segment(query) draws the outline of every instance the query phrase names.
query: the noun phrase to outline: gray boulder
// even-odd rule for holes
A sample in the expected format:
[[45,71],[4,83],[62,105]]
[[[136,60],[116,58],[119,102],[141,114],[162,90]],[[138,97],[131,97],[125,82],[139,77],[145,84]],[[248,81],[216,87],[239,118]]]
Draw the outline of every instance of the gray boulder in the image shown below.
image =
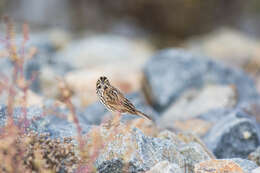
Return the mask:
[[[169,162],[179,164],[183,163],[184,158],[177,150],[176,146],[172,144],[170,140],[163,140],[158,138],[154,138],[146,136],[139,130],[135,128],[130,134],[122,136],[122,140],[119,135],[117,139],[106,145],[105,151],[101,152],[96,162],[96,167],[104,172],[108,171],[108,167],[110,169],[116,170],[120,168],[117,167],[123,164],[123,168],[127,165],[129,172],[139,172],[148,170],[157,163],[164,160],[168,160]],[[124,161],[123,156],[127,156],[128,161]],[[118,162],[121,164],[114,164],[114,162]],[[105,166],[107,169],[104,169]]]
[[248,154],[256,149],[256,147],[260,144],[259,139],[259,131],[256,124],[254,120],[250,118],[248,114],[240,110],[237,110],[232,112],[218,121],[209,132],[203,139],[209,149],[211,149],[217,158],[235,158],[233,157],[247,158]]
[[210,83],[215,84],[230,84],[235,86],[237,90],[238,96],[238,103],[255,98],[258,96],[253,80],[249,77],[242,71],[238,69],[229,67],[221,63],[217,62],[211,60],[206,57],[200,55],[196,55],[183,50],[173,49],[168,49],[161,51],[152,57],[147,63],[144,68],[145,79],[144,86],[147,95],[154,105],[156,109],[162,111],[178,98],[185,91],[192,88],[199,88],[205,85]]

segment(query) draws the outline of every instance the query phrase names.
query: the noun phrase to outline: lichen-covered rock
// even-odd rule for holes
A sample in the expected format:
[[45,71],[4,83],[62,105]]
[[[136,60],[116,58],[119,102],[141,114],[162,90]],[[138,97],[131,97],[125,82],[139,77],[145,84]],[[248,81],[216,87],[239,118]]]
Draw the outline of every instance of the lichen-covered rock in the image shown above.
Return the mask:
[[247,158],[248,154],[255,150],[259,144],[259,132],[256,123],[250,118],[248,114],[240,110],[232,112],[225,117],[219,120],[213,127],[210,131],[204,138],[204,140],[209,149],[211,149],[215,155],[219,158],[231,158],[236,157]]
[[[201,139],[192,133],[182,132],[181,132],[177,134],[178,139],[185,143],[186,144],[191,144],[195,143],[199,145],[200,145],[200,149],[204,150],[202,151],[205,152],[206,152],[211,159],[214,159],[215,157],[213,153],[212,154],[210,150],[209,152],[209,150]],[[180,145],[180,149],[181,148],[185,145]]]
[[[116,135],[114,140],[107,144],[97,159],[96,163],[98,170],[103,170],[104,163],[107,163],[112,160],[122,160],[124,167],[130,167],[127,169],[131,172],[136,172],[149,170],[153,166],[160,161],[167,160],[172,163],[176,163],[178,165],[182,165],[184,158],[179,152],[174,144],[172,144],[170,140],[163,140],[158,138],[154,138],[146,136],[138,129],[134,129],[129,133]],[[110,164],[110,167],[106,164],[105,165],[110,168],[113,166],[117,167],[118,165],[114,164]]]
[[211,159],[210,155],[208,155],[208,153],[197,143],[193,143],[193,142],[186,145],[185,145],[179,149],[181,154],[185,157],[185,166],[189,171],[193,171],[194,169],[194,165],[202,161]]
[[224,172],[233,173],[251,173],[251,171],[257,167],[253,162],[247,160],[241,159],[228,159],[218,160],[212,159],[214,160],[210,160],[204,161],[195,165],[195,169],[194,172],[197,173],[220,173]]
[[105,161],[98,167],[98,171],[101,173],[112,173],[110,172],[117,173],[122,173],[124,169],[124,166],[121,160],[119,159],[113,159],[111,160]]
[[163,110],[166,108],[188,89],[195,88],[199,88],[209,83],[213,84],[234,85],[237,91],[238,103],[242,101],[248,100],[254,98],[258,96],[253,80],[249,77],[242,71],[238,69],[225,66],[221,63],[212,61],[207,58],[203,56],[192,54],[183,50],[168,49],[159,52],[150,59],[145,66],[144,71],[145,76],[144,85],[145,90],[149,100],[153,103],[157,110]]
[[[196,163],[206,160],[211,159],[211,157],[204,149],[200,144],[194,142],[186,143],[178,139],[174,140],[177,136],[173,134],[169,133],[160,134],[158,138],[146,136],[137,128],[129,128],[119,125],[120,130],[116,129],[116,134],[112,138],[110,137],[106,140],[107,142],[101,152],[96,162],[96,167],[104,172],[111,170],[119,170],[119,172],[123,170],[128,172],[138,172],[150,170],[153,166],[159,163],[159,162],[166,161],[172,164],[176,164],[183,169],[186,165],[191,170]],[[109,130],[100,130],[103,131],[103,136],[108,136],[113,131]],[[171,169],[167,165],[167,169]],[[115,162],[119,163],[121,164],[115,164]]]

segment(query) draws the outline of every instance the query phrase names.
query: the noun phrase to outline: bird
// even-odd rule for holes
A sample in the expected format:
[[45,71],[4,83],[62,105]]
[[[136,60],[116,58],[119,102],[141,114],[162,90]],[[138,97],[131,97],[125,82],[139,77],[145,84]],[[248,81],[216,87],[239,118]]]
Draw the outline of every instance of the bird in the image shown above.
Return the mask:
[[136,108],[123,94],[120,90],[111,85],[107,77],[103,76],[99,77],[96,83],[96,92],[100,101],[109,111],[121,114],[129,113],[130,114],[137,115],[141,117],[149,120],[152,121],[152,118],[144,113],[136,109]]

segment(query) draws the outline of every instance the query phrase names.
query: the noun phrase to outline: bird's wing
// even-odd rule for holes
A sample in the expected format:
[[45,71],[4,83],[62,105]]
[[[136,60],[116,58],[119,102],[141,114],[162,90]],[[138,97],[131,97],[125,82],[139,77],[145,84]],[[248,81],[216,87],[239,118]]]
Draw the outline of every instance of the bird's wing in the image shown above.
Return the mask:
[[120,106],[120,98],[121,98],[123,94],[120,91],[113,87],[109,88],[109,89],[104,92],[106,92],[105,97],[106,104],[109,105],[109,106],[112,110],[122,112]]
[[136,110],[135,106],[126,98],[124,98],[121,103],[126,110],[126,112],[128,112],[132,114],[135,114]]
[[114,88],[110,88],[112,89],[108,91],[109,93],[107,95],[107,101],[110,106],[115,108],[117,110],[121,112],[127,112],[132,113],[130,112],[134,113],[135,112],[135,108],[133,104],[126,98],[124,96],[120,91],[120,90],[117,89],[113,87]]

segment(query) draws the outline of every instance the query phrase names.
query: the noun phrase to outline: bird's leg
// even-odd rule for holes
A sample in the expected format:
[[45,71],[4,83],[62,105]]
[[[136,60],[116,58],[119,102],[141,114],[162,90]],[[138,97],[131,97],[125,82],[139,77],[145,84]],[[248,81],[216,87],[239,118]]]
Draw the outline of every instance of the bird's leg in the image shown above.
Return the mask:
[[121,113],[119,112],[115,112],[115,115],[112,121],[112,125],[116,127],[118,127],[119,126],[121,117]]
[[102,126],[106,128],[106,129],[110,129],[113,125],[114,117],[113,112],[112,115],[110,111],[106,113],[103,119]]

